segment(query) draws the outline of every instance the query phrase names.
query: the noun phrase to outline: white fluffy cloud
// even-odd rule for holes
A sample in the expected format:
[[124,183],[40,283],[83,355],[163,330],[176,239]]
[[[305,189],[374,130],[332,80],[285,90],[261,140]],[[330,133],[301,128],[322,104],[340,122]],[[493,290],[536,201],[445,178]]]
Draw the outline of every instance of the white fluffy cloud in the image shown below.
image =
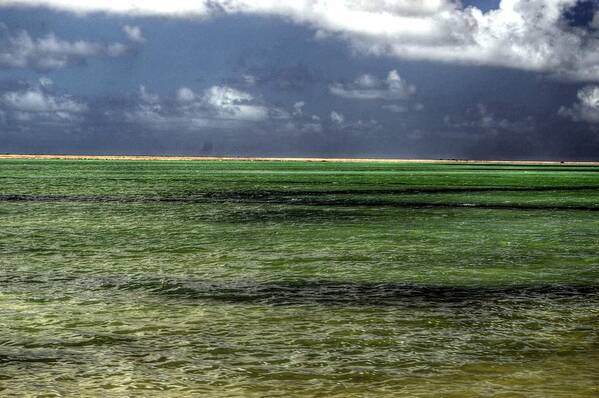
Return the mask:
[[409,107],[405,105],[391,104],[383,105],[382,108],[383,109],[390,112],[397,113],[402,113],[409,112],[410,110],[418,112],[424,110],[424,105],[420,103],[417,103]]
[[26,5],[31,6],[46,6],[78,12],[104,12],[140,15],[205,16],[224,12],[283,16],[298,23],[307,24],[320,31],[347,39],[355,49],[368,53],[396,56],[401,58],[481,65],[491,65],[543,72],[570,79],[599,81],[599,37],[595,31],[570,28],[563,18],[565,11],[581,0],[501,0],[499,8],[484,13],[476,7],[463,7],[458,0],[299,0],[280,1],[274,0],[172,0],[167,2],[156,0],[132,0],[125,2],[117,0],[90,0],[83,2],[76,0],[4,0],[0,6]]
[[330,114],[330,118],[333,123],[338,125],[343,123],[345,120],[345,116],[339,112],[333,111]]
[[139,43],[144,43],[145,41],[141,28],[138,26],[124,25],[122,29],[123,29],[123,32],[127,35],[128,39],[134,42]]
[[244,92],[225,86],[214,86],[206,91],[203,98],[203,102],[209,105],[216,113],[219,118],[236,120],[259,121],[267,119],[269,114],[268,109],[265,107],[251,103],[255,99],[248,93]]
[[293,107],[293,115],[299,117],[303,116],[304,111],[303,110],[305,103],[304,101],[299,101],[295,103]]
[[181,88],[177,90],[177,99],[179,102],[186,103],[194,101],[196,97],[196,94],[190,89],[186,87],[181,87]]
[[140,85],[139,90],[139,96],[143,103],[148,104],[156,104],[160,102],[160,98],[159,96],[148,91],[144,85]]
[[582,121],[592,123],[599,123],[599,86],[587,86],[578,91],[577,96],[579,100],[570,107],[562,107],[559,111],[560,116],[568,117],[576,121]]
[[54,83],[50,78],[44,76],[39,79],[39,81],[40,85],[45,88],[47,88],[51,87]]
[[82,40],[74,41],[62,40],[52,33],[38,38],[32,38],[27,31],[21,31],[13,35],[0,27],[0,67],[15,68],[31,67],[37,69],[47,70],[63,68],[69,64],[79,62],[88,57],[117,57],[126,53],[128,47],[121,43],[114,43],[106,45]]
[[66,96],[58,97],[43,93],[39,90],[28,90],[24,91],[7,92],[2,95],[2,102],[10,109],[25,112],[66,112],[79,113],[84,111],[88,108],[83,104],[78,102]]
[[370,100],[382,99],[383,100],[396,100],[405,99],[410,96],[415,92],[415,87],[407,83],[401,78],[396,70],[391,70],[386,79],[381,80],[371,75],[366,74],[360,76],[351,83],[347,84],[335,83],[329,87],[332,94],[345,98],[353,99]]
[[0,109],[5,117],[8,115],[12,118],[19,121],[41,121],[45,120],[64,121],[71,121],[79,118],[81,114],[88,110],[88,106],[86,104],[66,95],[54,95],[44,91],[39,87],[15,91],[10,91],[3,93],[0,97]]
[[140,86],[139,95],[140,102],[135,109],[125,112],[125,118],[130,122],[146,124],[154,128],[189,128],[194,129],[206,127],[217,128],[238,128],[252,122],[262,122],[275,117],[280,113],[278,109],[257,104],[255,98],[249,93],[226,86],[213,86],[198,94],[188,87],[182,87],[178,89],[173,100],[163,99],[147,90],[145,86]]
[[3,0],[0,5],[9,6],[45,6],[80,13],[90,13],[99,12],[123,14],[144,15],[163,15],[187,17],[190,15],[206,15],[210,10],[209,4],[211,0],[171,0],[167,1],[161,0],[87,0],[83,1],[79,0]]

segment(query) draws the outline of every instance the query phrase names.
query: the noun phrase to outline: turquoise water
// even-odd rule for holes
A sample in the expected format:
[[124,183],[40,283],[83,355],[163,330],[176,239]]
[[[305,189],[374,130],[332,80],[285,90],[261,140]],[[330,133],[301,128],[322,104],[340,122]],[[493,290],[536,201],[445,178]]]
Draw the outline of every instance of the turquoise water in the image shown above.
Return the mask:
[[381,397],[495,396],[500,397],[595,397],[599,391],[599,174],[595,168],[499,167],[409,165],[262,163],[0,161],[0,235],[0,387],[4,396],[72,396]]

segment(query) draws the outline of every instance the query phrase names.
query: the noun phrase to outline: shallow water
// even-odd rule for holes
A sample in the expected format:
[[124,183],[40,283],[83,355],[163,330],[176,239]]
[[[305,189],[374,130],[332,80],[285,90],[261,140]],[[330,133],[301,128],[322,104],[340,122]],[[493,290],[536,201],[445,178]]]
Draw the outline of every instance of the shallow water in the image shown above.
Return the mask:
[[[552,191],[545,189],[506,193],[515,206],[504,208],[477,206],[504,201],[505,190],[430,198],[427,193],[409,193],[421,206],[401,203],[401,192],[382,193],[379,179],[369,184],[367,171],[355,171],[356,180],[338,180],[337,171],[317,170],[316,176],[328,176],[342,192],[317,194],[310,185],[291,197],[283,190],[290,176],[263,173],[270,181],[227,173],[226,165],[213,166],[225,179],[220,190],[189,191],[189,182],[172,163],[126,174],[132,180],[84,191],[83,186],[115,162],[99,163],[72,174],[68,163],[32,162],[0,169],[5,183],[0,201],[0,394],[7,396],[251,396],[427,397],[450,396],[595,397],[599,391],[599,220],[590,171],[583,170],[587,196],[576,189],[577,178],[549,171],[548,182],[573,189]],[[458,178],[451,169],[433,169],[437,185],[449,178],[455,188],[473,183],[469,176]],[[387,205],[364,203],[363,193],[348,193],[360,180],[373,198]],[[399,168],[386,171],[396,183],[415,172]],[[54,180],[54,191],[41,200],[34,196]],[[442,207],[426,205],[432,200],[444,202]],[[37,168],[28,178],[26,167]],[[587,210],[571,210],[573,203]],[[29,195],[26,201],[13,195]],[[175,197],[188,200],[160,200]]]

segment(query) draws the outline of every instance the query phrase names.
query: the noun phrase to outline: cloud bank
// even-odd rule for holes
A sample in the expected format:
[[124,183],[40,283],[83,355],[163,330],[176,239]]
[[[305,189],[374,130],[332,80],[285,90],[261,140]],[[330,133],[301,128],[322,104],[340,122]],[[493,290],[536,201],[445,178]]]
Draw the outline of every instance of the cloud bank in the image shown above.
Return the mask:
[[95,57],[116,57],[124,55],[128,50],[127,46],[121,43],[103,44],[83,40],[73,41],[62,40],[52,33],[36,38],[31,37],[27,31],[22,30],[13,35],[0,25],[0,68],[31,68],[41,70],[59,69],[71,64],[79,63],[88,58]]
[[52,84],[50,79],[46,78],[41,78],[39,86],[31,86],[16,90],[4,92],[0,97],[0,114],[1,118],[5,123],[8,119],[23,122],[73,122],[81,119],[82,114],[89,110],[86,103],[68,95],[62,95],[53,93],[51,89]]
[[366,53],[409,59],[513,68],[546,73],[565,79],[588,81],[599,81],[599,33],[592,27],[598,24],[598,13],[588,27],[573,27],[566,21],[565,14],[583,0],[502,0],[498,9],[484,12],[475,7],[463,7],[458,0],[292,0],[283,2],[272,0],[199,0],[143,1],[91,0],[83,2],[72,0],[4,0],[0,6],[45,6],[80,13],[101,12],[134,15],[160,15],[172,17],[209,17],[216,14],[247,14],[280,16],[316,29],[320,35],[335,35],[348,41],[355,50]]
[[152,128],[162,129],[181,128],[188,129],[213,128],[240,128],[250,123],[264,122],[277,114],[277,108],[269,108],[258,103],[251,94],[226,86],[213,86],[198,94],[188,87],[182,87],[178,89],[174,98],[163,98],[150,92],[142,85],[139,90],[138,98],[139,102],[134,109],[124,111],[124,117],[127,122],[142,124]]

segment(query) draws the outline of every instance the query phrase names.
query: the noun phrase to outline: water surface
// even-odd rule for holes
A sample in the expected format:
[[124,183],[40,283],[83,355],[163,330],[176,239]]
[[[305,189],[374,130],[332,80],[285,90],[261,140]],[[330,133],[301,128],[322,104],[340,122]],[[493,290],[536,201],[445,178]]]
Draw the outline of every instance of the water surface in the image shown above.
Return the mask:
[[218,162],[85,162],[0,160],[0,389],[5,396],[81,396],[364,397],[512,396],[533,397],[595,397],[599,392],[599,176],[597,168]]

